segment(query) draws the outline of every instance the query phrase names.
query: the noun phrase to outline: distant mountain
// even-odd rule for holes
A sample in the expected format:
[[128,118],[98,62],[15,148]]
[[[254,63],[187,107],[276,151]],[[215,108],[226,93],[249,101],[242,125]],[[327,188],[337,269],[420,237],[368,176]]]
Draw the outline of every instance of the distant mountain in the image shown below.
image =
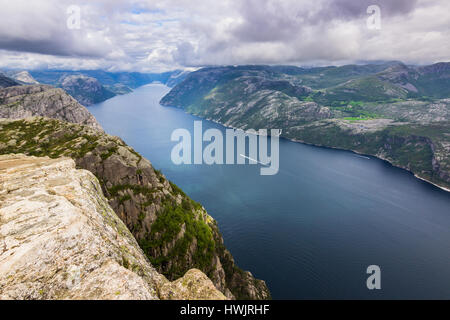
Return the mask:
[[332,104],[341,101],[359,100],[364,101],[385,101],[391,99],[400,99],[426,97],[437,98],[443,98],[450,97],[450,63],[440,63],[433,65],[423,67],[407,66],[401,63],[397,63],[375,74],[347,81],[336,86],[327,88],[315,97],[319,102]]
[[20,83],[12,79],[1,73],[0,74],[0,88],[4,88],[7,87],[20,85]]
[[[123,94],[131,92],[133,90],[122,84],[118,83],[107,87],[102,85],[97,79],[82,74],[70,73],[62,73],[58,79],[53,79],[47,84],[57,87],[62,88],[80,103],[86,106],[101,102],[115,96],[117,94]],[[32,85],[39,84],[28,71],[6,71],[0,80],[0,87],[20,85]]]
[[173,71],[169,77],[165,82],[166,85],[170,87],[173,87],[177,84],[183,81],[190,72],[189,71],[175,70],[177,71]]
[[9,71],[5,73],[8,75],[8,76],[22,84],[39,84],[39,82],[34,79],[30,74],[28,71]]
[[413,68],[414,71],[407,73],[407,80],[415,86],[418,90],[417,95],[420,96],[427,96],[435,98],[445,98],[450,96],[450,62],[442,62],[431,65],[420,67]]
[[161,73],[149,73],[127,72],[109,72],[101,70],[84,70],[80,71],[58,70],[34,70],[29,72],[39,82],[47,84],[56,85],[61,77],[72,75],[83,75],[97,79],[103,86],[112,86],[117,84],[121,84],[133,89],[143,85],[157,81],[166,84],[167,84],[170,79],[170,85],[174,85],[185,78],[183,76],[176,77],[186,73],[179,70]]
[[120,95],[129,93],[133,91],[131,88],[123,84],[119,83],[112,85],[104,85],[105,88],[111,92],[112,92],[117,95]]
[[30,71],[31,75],[41,83],[48,84],[58,87],[64,88],[67,92],[76,98],[81,103],[86,106],[104,101],[116,95],[125,94],[140,86],[154,82],[160,82],[169,86],[173,86],[182,81],[188,73],[183,71],[178,70],[169,72],[159,73],[118,72],[109,72],[101,70],[85,70],[81,71],[59,70],[36,70]]
[[191,73],[160,100],[163,105],[180,107],[193,114],[230,126],[245,129],[275,128],[283,130],[283,136],[290,139],[318,145],[347,149],[378,156],[398,166],[410,170],[420,177],[450,189],[450,63],[439,63],[428,66],[407,66],[399,62],[389,62],[380,64],[350,65],[335,67],[303,68],[292,66],[241,66],[207,67]]
[[97,79],[83,75],[66,75],[59,79],[57,86],[63,89],[72,96],[80,103],[87,106],[104,101],[116,95],[115,93],[105,88]]

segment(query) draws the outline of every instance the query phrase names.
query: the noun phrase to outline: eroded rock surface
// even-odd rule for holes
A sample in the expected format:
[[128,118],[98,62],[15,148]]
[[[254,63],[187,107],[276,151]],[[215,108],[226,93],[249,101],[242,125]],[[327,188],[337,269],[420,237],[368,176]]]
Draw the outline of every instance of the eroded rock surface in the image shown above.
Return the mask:
[[179,299],[197,300],[199,296],[207,296],[215,300],[225,300],[226,298],[221,292],[217,290],[211,281],[204,273],[197,269],[191,269],[181,278],[177,280],[163,285],[160,289],[160,294],[163,299],[170,299],[181,300]]
[[0,159],[0,299],[203,299],[225,299],[224,295],[216,289],[210,280],[200,270],[192,270],[179,280],[171,283],[153,267],[143,253],[133,236],[111,208],[103,194],[99,182],[91,172],[75,168],[75,163],[72,159],[64,158],[52,159],[45,157],[32,157],[21,155],[2,155]]
[[72,97],[63,90],[47,85],[25,85],[23,86],[14,86],[0,89],[0,118],[19,119],[37,116],[53,118],[74,123],[87,125],[96,129],[103,130],[95,118],[85,107],[81,105]]

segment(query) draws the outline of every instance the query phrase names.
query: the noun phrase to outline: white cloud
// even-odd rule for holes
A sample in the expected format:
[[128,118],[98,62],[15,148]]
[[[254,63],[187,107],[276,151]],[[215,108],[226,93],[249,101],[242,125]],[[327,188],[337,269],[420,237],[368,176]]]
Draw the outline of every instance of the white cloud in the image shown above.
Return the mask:
[[[305,1],[297,0],[251,0],[199,1],[177,0],[151,1],[99,0],[95,1],[55,0],[0,0],[0,68],[64,68],[75,69],[98,68],[121,70],[156,71],[205,65],[265,63],[272,64],[304,64],[319,63],[328,64],[364,60],[401,60],[408,63],[429,63],[449,60],[450,44],[450,28],[447,14],[450,9],[450,2],[445,0],[377,0],[381,8],[382,29],[378,31],[368,30],[366,26],[366,7],[374,1],[328,0]],[[66,28],[67,7],[74,4],[81,8],[81,27],[78,31]]]

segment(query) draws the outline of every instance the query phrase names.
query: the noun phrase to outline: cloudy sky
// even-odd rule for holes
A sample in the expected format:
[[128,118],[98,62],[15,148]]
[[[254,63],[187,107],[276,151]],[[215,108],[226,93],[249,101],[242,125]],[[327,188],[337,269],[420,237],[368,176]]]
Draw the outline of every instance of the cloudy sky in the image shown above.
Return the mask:
[[[205,0],[162,0],[158,1],[118,0],[0,0],[0,68],[43,69],[47,68],[125,70],[157,72],[179,68],[193,68],[206,65],[249,64],[333,65],[374,60],[400,60],[407,63],[424,64],[450,60],[450,25],[449,21],[450,1],[446,0],[226,0],[217,1]],[[369,5],[377,5],[380,9],[380,28],[374,30],[376,14],[366,12]],[[76,12],[79,8],[80,15],[79,29]]]

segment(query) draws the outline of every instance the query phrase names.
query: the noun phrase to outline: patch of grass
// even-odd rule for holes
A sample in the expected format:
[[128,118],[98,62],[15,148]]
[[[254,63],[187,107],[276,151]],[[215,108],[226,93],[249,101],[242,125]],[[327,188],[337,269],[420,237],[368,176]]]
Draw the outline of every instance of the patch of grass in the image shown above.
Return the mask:
[[[164,201],[164,210],[159,213],[157,218],[151,228],[151,231],[146,238],[139,241],[141,247],[149,258],[153,265],[161,270],[169,279],[175,279],[181,276],[189,269],[193,267],[198,268],[206,272],[212,268],[212,260],[215,250],[215,242],[211,228],[204,222],[196,218],[193,212],[193,207],[190,199],[185,198],[180,206],[169,200]],[[184,236],[177,240],[167,255],[161,255],[162,248],[166,247],[170,243],[174,241],[179,234],[184,224],[185,230]],[[186,260],[187,256],[191,254],[189,250],[194,239],[196,239],[196,245],[192,260],[194,265],[189,265]],[[170,268],[166,268],[168,260],[172,262]]]
[[106,160],[107,159],[112,155],[118,151],[118,147],[117,146],[113,146],[115,147],[109,148],[107,152],[101,154],[100,156],[102,160]]
[[127,201],[131,200],[131,195],[127,194],[124,195],[119,198],[119,203],[122,204]]
[[146,213],[142,211],[139,213],[138,220],[140,222],[142,222],[145,218],[146,217]]
[[177,185],[170,181],[169,182],[169,183],[175,195],[181,194],[182,196],[186,196],[186,195]]
[[113,197],[117,196],[118,195],[120,191],[132,190],[134,195],[141,194],[145,196],[149,196],[153,194],[156,190],[143,186],[139,185],[123,184],[121,185],[116,185],[108,189],[109,194]]
[[89,152],[94,150],[97,146],[97,141],[98,137],[94,135],[82,134],[83,127],[73,124],[64,124],[57,120],[51,119],[38,118],[33,121],[18,120],[2,125],[0,129],[1,142],[7,142],[11,136],[17,136],[20,145],[4,148],[0,152],[5,153],[22,153],[35,156],[47,156],[55,158],[65,155],[77,159],[83,157]]
[[137,152],[133,149],[132,148],[128,148],[128,150],[136,156],[138,157],[138,160],[137,164],[139,164],[142,159],[142,156]]
[[360,121],[376,119],[376,117],[358,116],[360,117],[345,117],[342,119],[350,121],[351,122]]

